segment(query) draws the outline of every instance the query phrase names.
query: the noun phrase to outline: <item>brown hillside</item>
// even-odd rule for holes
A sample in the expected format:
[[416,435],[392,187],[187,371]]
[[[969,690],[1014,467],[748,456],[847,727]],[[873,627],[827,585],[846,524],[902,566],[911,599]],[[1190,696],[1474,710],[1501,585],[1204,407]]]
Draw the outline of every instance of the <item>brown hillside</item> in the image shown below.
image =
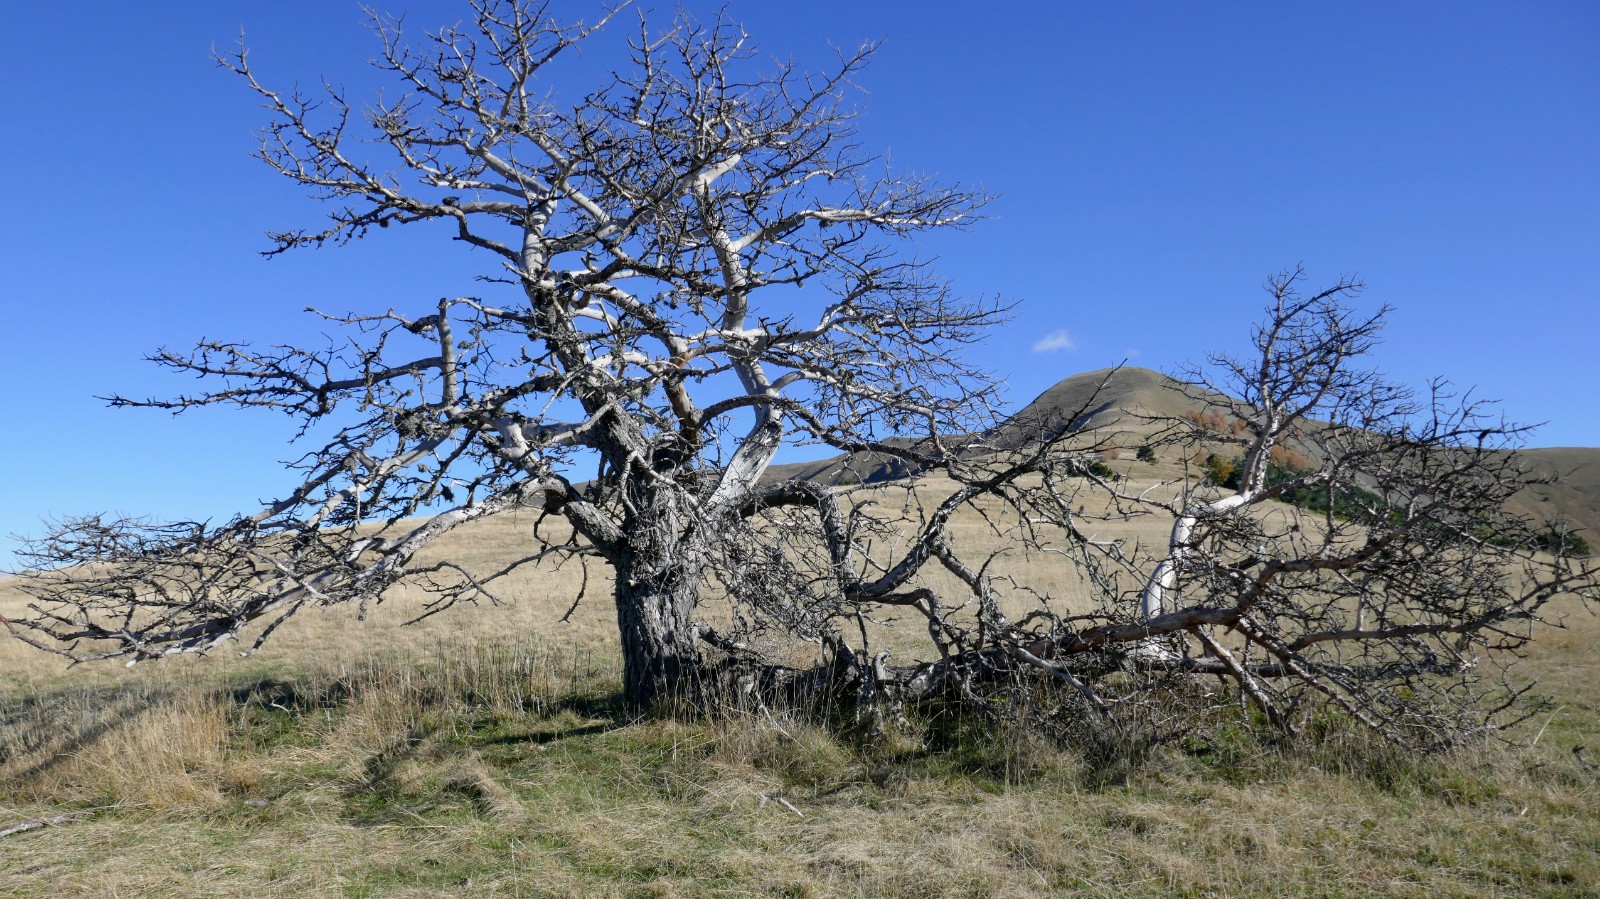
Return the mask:
[[[1066,431],[1091,431],[1109,427],[1129,433],[1123,445],[1131,448],[1141,437],[1159,429],[1161,419],[1180,419],[1206,405],[1183,390],[1180,382],[1157,371],[1135,367],[1101,369],[1067,377],[1038,396],[982,441],[988,448],[1015,449],[1042,436],[1054,436]],[[1568,447],[1519,450],[1519,454],[1536,474],[1551,478],[1551,483],[1523,490],[1510,504],[1511,511],[1541,521],[1564,521],[1581,530],[1590,545],[1600,548],[1600,448]],[[900,459],[860,452],[816,461],[772,467],[768,480],[803,479],[837,483],[880,483],[919,474]],[[911,446],[915,441],[898,440],[890,442]]]
[[[769,467],[764,477],[764,481],[804,480],[832,484],[869,484],[902,479],[920,473],[914,466],[894,456],[869,452],[859,452],[838,455],[814,461],[782,464]],[[891,438],[884,443],[897,448],[913,448],[923,441],[919,439]],[[953,439],[960,441],[966,440],[964,435]]]
[[1012,448],[1043,436],[1054,436],[1066,431],[1092,430],[1117,425],[1126,425],[1152,418],[1176,418],[1203,405],[1183,392],[1181,383],[1159,372],[1136,366],[1093,371],[1068,377],[1047,390],[1012,417],[995,435],[994,442],[1003,448]]
[[1585,447],[1523,449],[1519,454],[1534,472],[1552,479],[1551,483],[1526,489],[1513,498],[1509,506],[1516,513],[1552,522],[1566,521],[1579,528],[1590,546],[1600,550],[1600,448]]
[[[1201,405],[1182,393],[1180,383],[1154,370],[1133,367],[1103,369],[1071,376],[1054,385],[982,439],[983,449],[1016,449],[1043,436],[1053,437],[1066,430],[1079,431],[1116,426],[1134,433],[1153,431],[1157,426],[1147,420],[1159,418],[1178,418]],[[879,483],[920,474],[913,466],[890,456],[866,452],[839,455],[815,461],[772,466],[766,480],[815,480],[832,484]],[[895,437],[885,442],[893,446],[910,447],[921,441]],[[957,441],[969,439],[964,436],[948,438]]]

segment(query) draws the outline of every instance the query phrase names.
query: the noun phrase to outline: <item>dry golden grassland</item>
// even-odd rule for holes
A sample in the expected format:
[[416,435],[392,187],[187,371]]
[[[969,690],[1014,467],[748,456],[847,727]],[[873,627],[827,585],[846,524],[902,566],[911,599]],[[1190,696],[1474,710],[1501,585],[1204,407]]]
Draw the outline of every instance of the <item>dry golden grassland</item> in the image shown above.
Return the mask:
[[[1242,727],[1212,739],[1137,752],[1114,737],[1064,749],[949,721],[931,743],[908,733],[875,742],[850,741],[786,714],[701,722],[626,722],[619,712],[607,581],[593,569],[590,598],[560,625],[580,575],[573,569],[522,573],[504,592],[505,607],[460,608],[407,629],[420,597],[399,594],[360,624],[347,609],[303,614],[258,655],[71,669],[12,640],[0,641],[0,826],[80,812],[78,817],[0,839],[0,894],[23,896],[1538,896],[1589,896],[1600,886],[1600,720],[1600,625],[1581,609],[1537,638],[1525,668],[1551,706],[1515,733],[1522,746],[1472,746],[1445,757],[1410,758],[1343,729],[1287,744]],[[486,521],[440,550],[465,565],[498,559],[533,526],[526,513]],[[1071,572],[1046,558],[1014,560],[1017,575],[1069,606],[1083,595]],[[1128,535],[1159,542],[1167,523],[1153,518],[1130,525]],[[959,540],[982,544],[982,521],[962,518]],[[0,613],[14,613],[21,598],[0,584]],[[1146,480],[1176,471],[1116,462]],[[879,491],[884,507],[906,502],[899,487]]]

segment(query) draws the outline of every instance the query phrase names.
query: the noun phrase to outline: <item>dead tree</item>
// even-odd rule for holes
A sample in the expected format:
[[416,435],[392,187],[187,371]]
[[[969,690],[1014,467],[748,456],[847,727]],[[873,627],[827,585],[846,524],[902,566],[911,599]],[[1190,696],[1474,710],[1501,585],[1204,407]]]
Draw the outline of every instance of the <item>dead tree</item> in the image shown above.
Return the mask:
[[[1565,594],[1596,599],[1596,567],[1549,525],[1508,514],[1505,501],[1533,480],[1512,450],[1526,430],[1440,381],[1419,392],[1391,383],[1367,366],[1388,309],[1359,315],[1348,303],[1360,286],[1349,280],[1305,297],[1298,269],[1269,280],[1270,303],[1248,356],[1214,355],[1184,389],[1196,406],[1194,418],[1162,421],[1154,442],[1171,458],[1200,447],[1232,456],[1233,475],[1218,483],[1201,476],[1131,489],[1091,461],[1115,433],[1055,434],[1006,452],[975,439],[946,470],[958,485],[909,535],[910,550],[886,559],[870,549],[894,542],[873,495],[794,484],[765,498],[784,507],[744,537],[747,556],[764,553],[770,584],[760,595],[782,627],[832,646],[856,630],[855,646],[835,651],[859,659],[860,680],[895,702],[949,695],[1050,729],[1088,716],[1149,715],[1151,703],[1216,703],[1193,679],[1219,677],[1271,724],[1296,732],[1320,709],[1361,723],[1398,744],[1438,746],[1503,726],[1525,687],[1508,670],[1552,599]],[[1018,581],[998,554],[971,560],[943,523],[981,499],[1004,548],[1050,554],[1079,571],[1091,603],[1075,611]],[[896,667],[872,648],[866,619],[902,609],[927,625],[926,662]],[[1141,515],[1171,520],[1169,540],[1155,548],[1095,537],[1105,523]],[[918,580],[926,563],[946,570],[960,586],[952,595]],[[1094,399],[1051,420],[1079,421]],[[775,553],[769,533],[781,533],[794,545]],[[1056,684],[1053,700],[1036,687]]]
[[1443,743],[1488,726],[1525,688],[1507,676],[1506,664],[1524,646],[1548,601],[1567,592],[1594,599],[1595,569],[1552,523],[1524,520],[1505,510],[1511,495],[1534,481],[1513,451],[1529,428],[1508,423],[1495,407],[1437,380],[1420,392],[1391,382],[1366,364],[1390,309],[1359,315],[1349,304],[1362,285],[1347,279],[1308,296],[1299,291],[1303,273],[1295,268],[1267,281],[1271,302],[1247,356],[1218,355],[1188,373],[1190,397],[1206,409],[1201,426],[1180,439],[1235,455],[1225,479],[1186,490],[1172,506],[1171,538],[1140,590],[1140,615],[1152,635],[1146,657],[1217,672],[1231,679],[1269,720],[1293,728],[1312,694],[1398,742]]
[[270,254],[363,238],[374,230],[442,221],[486,259],[484,295],[450,297],[416,310],[326,316],[349,331],[349,346],[326,350],[207,341],[190,353],[159,352],[155,362],[208,379],[210,391],[169,400],[114,399],[114,404],[177,410],[216,405],[284,411],[301,422],[301,434],[335,432],[298,463],[304,480],[279,502],[218,527],[192,523],[154,527],[102,518],[70,523],[32,548],[35,568],[105,562],[66,586],[41,584],[36,632],[86,657],[141,659],[215,648],[258,620],[271,627],[307,606],[375,602],[401,580],[419,581],[438,594],[437,609],[490,591],[497,574],[413,561],[439,535],[494,512],[531,504],[572,524],[575,542],[534,547],[510,568],[568,553],[594,554],[612,567],[629,705],[643,710],[695,683],[701,658],[692,618],[718,536],[757,496],[762,475],[780,446],[798,439],[858,451],[904,431],[962,433],[981,421],[994,385],[951,353],[1005,313],[995,304],[963,301],[903,249],[907,235],[969,223],[986,198],[979,192],[896,175],[854,143],[853,81],[870,59],[871,45],[845,53],[822,75],[761,57],[740,27],[722,17],[704,24],[682,15],[663,33],[642,21],[617,72],[601,84],[572,89],[562,63],[620,11],[591,24],[564,24],[537,0],[470,0],[470,23],[407,44],[396,21],[373,18],[381,49],[376,64],[402,87],[362,110],[333,89],[321,98],[281,93],[258,81],[244,50],[218,61],[241,77],[270,110],[258,155],[267,165],[329,204],[326,226],[273,233]]
[[[958,298],[903,248],[904,236],[972,221],[983,194],[892,174],[853,143],[851,90],[872,48],[846,53],[822,76],[761,59],[732,22],[679,19],[663,34],[641,22],[619,74],[577,93],[559,80],[566,56],[608,22],[564,24],[533,0],[474,0],[470,24],[407,45],[394,21],[375,19],[380,65],[404,91],[359,111],[336,92],[316,101],[259,83],[243,51],[222,60],[270,109],[259,156],[276,171],[329,203],[326,226],[275,233],[269,254],[361,238],[378,229],[441,221],[487,261],[482,295],[445,298],[420,309],[329,315],[349,339],[328,349],[211,342],[154,361],[205,378],[210,390],[173,399],[113,399],[114,404],[177,410],[214,405],[285,412],[300,423],[299,483],[280,500],[219,525],[90,518],[66,522],[30,546],[32,617],[13,625],[21,638],[76,659],[149,659],[264,638],[305,607],[375,603],[407,581],[434,593],[428,614],[489,595],[510,570],[577,555],[611,567],[627,704],[637,712],[704,699],[707,679],[732,672],[762,696],[803,694],[850,701],[873,715],[931,696],[1027,713],[1045,727],[1076,709],[1113,716],[1152,697],[1149,679],[1214,674],[1230,680],[1274,722],[1295,728],[1317,696],[1398,740],[1451,736],[1484,717],[1474,673],[1520,643],[1545,602],[1593,573],[1558,547],[1552,557],[1500,504],[1524,479],[1503,446],[1518,430],[1436,390],[1420,400],[1355,369],[1379,325],[1338,304],[1352,284],[1302,300],[1283,277],[1249,363],[1218,358],[1243,428],[1244,479],[1234,489],[1186,483],[1133,491],[1096,459],[1117,435],[1058,429],[1019,442],[994,429],[995,384],[959,356],[1007,310]],[[762,478],[779,447],[798,441],[882,457],[951,485],[944,495],[885,509],[877,492]],[[530,507],[570,525],[570,540],[542,527],[495,572],[418,555],[444,533],[502,511]],[[1001,551],[974,552],[952,523],[980,515],[1006,547],[1056,560],[1080,573],[1092,603],[1077,610],[1017,579]],[[1173,539],[1156,552],[1099,536],[1100,520],[1170,515]],[[816,650],[811,663],[782,665],[765,651],[767,634]],[[1314,468],[1278,477],[1273,449],[1301,443]],[[1318,493],[1324,511],[1272,502]]]

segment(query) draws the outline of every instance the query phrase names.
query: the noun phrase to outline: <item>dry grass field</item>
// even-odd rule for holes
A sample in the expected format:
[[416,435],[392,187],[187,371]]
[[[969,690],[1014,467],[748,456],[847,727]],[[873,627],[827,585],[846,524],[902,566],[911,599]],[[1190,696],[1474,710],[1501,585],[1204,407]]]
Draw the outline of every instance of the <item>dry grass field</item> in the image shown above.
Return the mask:
[[[0,894],[22,896],[1464,896],[1586,896],[1600,894],[1600,678],[1600,624],[1581,608],[1539,634],[1522,669],[1547,707],[1512,734],[1513,743],[1467,747],[1445,756],[1412,758],[1341,728],[1287,743],[1244,727],[1140,752],[1114,738],[1061,748],[955,721],[933,742],[908,733],[869,742],[849,740],[787,715],[703,722],[627,722],[619,712],[612,613],[602,572],[591,570],[589,598],[561,623],[581,576],[574,568],[523,573],[501,593],[506,604],[457,609],[407,628],[421,597],[397,593],[363,623],[343,608],[300,615],[257,655],[182,659],[141,667],[79,666],[0,639],[0,830],[27,821],[51,823],[0,838]],[[532,527],[532,514],[507,514],[466,528],[438,551],[467,566],[502,558]],[[1017,577],[1069,607],[1083,595],[1071,570],[1045,556],[1008,562]],[[1139,488],[1179,473],[1176,464],[1115,461]],[[1153,517],[1119,525],[1125,536],[1159,542],[1169,522]],[[957,539],[976,547],[994,539],[975,515],[960,521]],[[913,508],[903,485],[869,488],[883,507]],[[0,582],[0,614],[14,615],[23,598]],[[931,478],[920,486],[924,502],[948,488]]]

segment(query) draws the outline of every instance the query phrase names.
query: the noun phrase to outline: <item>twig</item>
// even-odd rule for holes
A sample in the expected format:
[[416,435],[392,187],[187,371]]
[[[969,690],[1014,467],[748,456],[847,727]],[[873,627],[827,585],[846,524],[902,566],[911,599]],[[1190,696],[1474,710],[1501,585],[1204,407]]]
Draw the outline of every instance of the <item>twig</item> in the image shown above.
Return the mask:
[[0,839],[16,834],[49,827],[63,825],[115,807],[116,806],[107,806],[62,814],[50,817],[23,821],[0,829]]
[[1530,744],[1529,749],[1537,746],[1540,740],[1554,719],[1566,707],[1562,706],[1552,713],[1536,735],[1534,739]]
[[781,726],[768,707],[763,702],[760,707],[767,719],[773,728],[782,736],[792,743],[796,743],[800,742],[794,736]]
[[760,797],[759,807],[763,807],[770,801],[778,803],[793,813],[798,817],[803,819],[806,815],[783,796],[763,793]]

